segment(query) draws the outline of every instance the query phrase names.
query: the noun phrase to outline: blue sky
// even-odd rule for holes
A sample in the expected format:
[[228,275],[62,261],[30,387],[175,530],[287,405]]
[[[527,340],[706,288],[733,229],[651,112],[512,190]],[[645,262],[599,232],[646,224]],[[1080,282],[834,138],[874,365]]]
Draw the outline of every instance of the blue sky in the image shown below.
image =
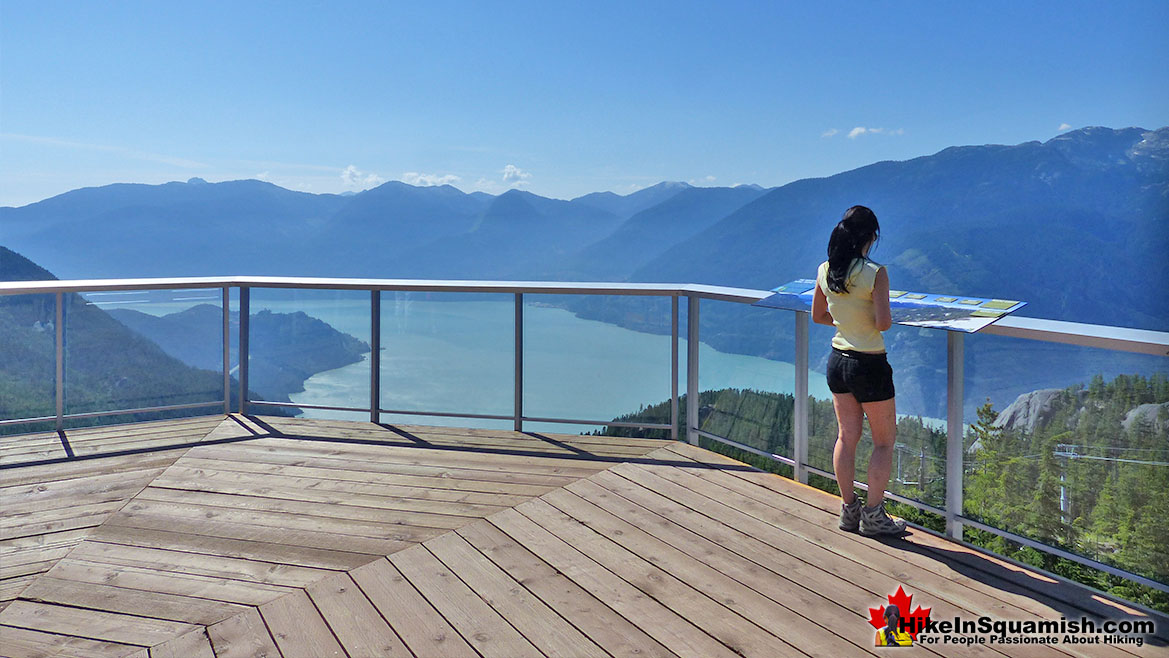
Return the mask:
[[913,158],[956,145],[1046,140],[1071,127],[1169,126],[1168,2],[682,2],[131,2],[0,1],[0,205],[23,205],[78,187],[124,182],[157,183],[199,177],[214,181],[259,177],[289,188],[321,193],[363,189],[387,180],[450,182],[461,189],[499,193],[513,187],[563,199],[602,189],[625,193],[668,179],[714,186],[753,183],[771,187],[802,178],[828,175],[881,160]]

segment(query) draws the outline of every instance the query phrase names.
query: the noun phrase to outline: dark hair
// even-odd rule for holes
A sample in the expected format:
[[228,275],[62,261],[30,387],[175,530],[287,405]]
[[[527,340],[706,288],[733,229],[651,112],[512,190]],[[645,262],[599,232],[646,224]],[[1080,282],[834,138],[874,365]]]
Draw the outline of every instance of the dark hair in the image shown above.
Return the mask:
[[848,293],[847,280],[855,260],[864,257],[863,248],[871,241],[879,238],[880,230],[876,215],[868,207],[857,205],[848,209],[831,234],[828,246],[828,261],[827,284],[830,291],[838,293]]
[[900,611],[896,605],[889,605],[885,608],[883,616],[887,622],[886,628],[884,629],[886,644],[891,646],[897,644],[896,638],[894,634],[899,629],[900,615]]

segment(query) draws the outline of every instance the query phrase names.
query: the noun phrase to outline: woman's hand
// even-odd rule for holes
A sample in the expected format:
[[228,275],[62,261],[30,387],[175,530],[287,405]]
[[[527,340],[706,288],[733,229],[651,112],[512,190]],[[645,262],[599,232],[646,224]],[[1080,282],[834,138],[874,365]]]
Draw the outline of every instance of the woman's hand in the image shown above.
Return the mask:
[[[834,320],[829,311],[826,296],[818,284],[815,288],[812,309],[812,318],[815,323],[833,326]],[[887,298],[887,281],[886,283],[886,300]]]
[[891,328],[892,324],[889,297],[889,280],[887,271],[884,267],[880,267],[875,276],[872,294],[874,321],[877,330],[884,332]]

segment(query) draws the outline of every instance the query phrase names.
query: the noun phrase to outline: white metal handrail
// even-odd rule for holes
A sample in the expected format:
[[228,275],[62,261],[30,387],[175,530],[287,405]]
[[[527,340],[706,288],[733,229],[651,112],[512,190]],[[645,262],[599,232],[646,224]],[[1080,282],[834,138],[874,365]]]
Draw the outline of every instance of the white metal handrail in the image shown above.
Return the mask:
[[[775,455],[705,431],[698,427],[699,321],[701,299],[750,304],[771,295],[769,291],[697,284],[369,279],[250,276],[0,282],[0,295],[54,294],[56,303],[56,416],[0,420],[0,426],[55,421],[59,431],[65,420],[140,412],[199,408],[223,405],[224,414],[230,412],[230,289],[239,291],[239,410],[246,413],[248,405],[368,412],[373,423],[384,413],[513,420],[515,430],[522,431],[524,421],[669,429],[673,438],[679,438],[679,298],[687,297],[688,349],[686,384],[687,408],[686,440],[696,444],[701,436],[792,465],[796,479],[806,484],[809,472],[832,478],[832,474],[808,465],[809,312],[795,311],[795,373],[792,458]],[[515,307],[515,394],[513,416],[434,411],[401,411],[380,408],[380,359],[371,358],[371,399],[368,407],[341,407],[248,400],[250,291],[255,288],[367,291],[370,295],[371,352],[380,353],[380,300],[382,292],[512,293]],[[64,295],[70,293],[220,288],[222,292],[224,401],[76,414],[64,414]],[[622,424],[615,421],[530,417],[523,413],[523,294],[612,295],[666,297],[671,299],[671,424]],[[893,498],[946,517],[946,535],[961,542],[964,523],[1075,561],[1168,592],[1169,586],[963,516],[964,334],[947,331],[947,439],[945,508],[940,508],[890,493]],[[988,334],[1169,357],[1169,332],[1157,331],[1010,316],[1003,318],[981,331]]]

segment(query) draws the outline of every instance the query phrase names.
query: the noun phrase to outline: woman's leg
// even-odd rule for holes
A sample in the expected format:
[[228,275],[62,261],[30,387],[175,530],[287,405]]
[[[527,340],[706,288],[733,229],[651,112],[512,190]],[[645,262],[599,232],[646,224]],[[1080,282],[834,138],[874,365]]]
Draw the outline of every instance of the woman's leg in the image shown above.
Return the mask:
[[868,489],[867,506],[871,508],[876,507],[882,500],[891,475],[891,466],[896,434],[896,420],[895,399],[859,404],[868,418],[874,445],[868,469]]
[[850,505],[855,499],[854,489],[856,448],[861,436],[864,413],[862,406],[851,393],[837,394],[833,393],[834,406],[839,428],[837,440],[834,447],[833,466],[843,502]]

